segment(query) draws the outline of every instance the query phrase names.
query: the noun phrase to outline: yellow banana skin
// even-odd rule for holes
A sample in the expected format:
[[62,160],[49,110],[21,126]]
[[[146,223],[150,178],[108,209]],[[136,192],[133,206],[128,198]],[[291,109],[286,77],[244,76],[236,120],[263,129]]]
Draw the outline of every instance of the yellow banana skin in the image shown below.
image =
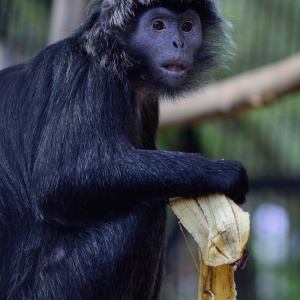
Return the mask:
[[250,217],[249,213],[245,212],[231,200],[223,195],[213,195],[196,199],[188,199],[176,198],[170,200],[170,206],[179,219],[181,223],[192,236],[199,245],[200,263],[200,276],[198,300],[236,300],[236,293],[234,277],[235,263],[242,259],[245,251],[250,232]]

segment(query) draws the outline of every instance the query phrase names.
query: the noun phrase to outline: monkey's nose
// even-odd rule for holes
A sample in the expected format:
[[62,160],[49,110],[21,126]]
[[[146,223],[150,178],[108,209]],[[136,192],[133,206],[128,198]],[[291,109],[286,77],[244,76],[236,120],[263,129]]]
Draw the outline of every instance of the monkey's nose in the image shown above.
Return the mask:
[[176,39],[176,40],[173,41],[173,46],[176,48],[183,48],[184,46],[184,42]]

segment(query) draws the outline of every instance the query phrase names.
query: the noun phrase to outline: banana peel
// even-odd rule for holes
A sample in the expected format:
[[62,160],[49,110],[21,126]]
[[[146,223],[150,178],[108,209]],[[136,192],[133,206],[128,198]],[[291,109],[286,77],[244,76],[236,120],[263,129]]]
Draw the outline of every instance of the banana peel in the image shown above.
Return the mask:
[[214,195],[195,199],[188,199],[176,198],[170,200],[170,206],[179,219],[181,223],[192,236],[199,245],[200,267],[200,272],[198,300],[236,300],[236,291],[234,277],[234,271],[238,268],[243,268],[249,257],[246,247],[250,232],[250,218],[249,213],[245,212],[231,200],[223,195]]

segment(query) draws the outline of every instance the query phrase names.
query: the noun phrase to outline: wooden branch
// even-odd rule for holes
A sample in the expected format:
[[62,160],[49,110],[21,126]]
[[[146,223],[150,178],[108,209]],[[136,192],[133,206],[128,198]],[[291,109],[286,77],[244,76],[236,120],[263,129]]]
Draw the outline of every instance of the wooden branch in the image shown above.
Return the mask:
[[185,98],[178,104],[167,101],[162,105],[161,112],[160,127],[168,127],[168,126],[189,124],[207,118],[239,113],[243,110],[268,104],[294,91],[300,90],[300,53],[289,58],[268,66],[252,71],[243,74],[218,83],[209,85],[199,93]]
[[73,32],[80,24],[84,18],[86,14],[86,10],[89,0],[53,0],[52,5],[52,9],[50,27],[49,40],[49,44],[53,43],[66,37],[73,33]]

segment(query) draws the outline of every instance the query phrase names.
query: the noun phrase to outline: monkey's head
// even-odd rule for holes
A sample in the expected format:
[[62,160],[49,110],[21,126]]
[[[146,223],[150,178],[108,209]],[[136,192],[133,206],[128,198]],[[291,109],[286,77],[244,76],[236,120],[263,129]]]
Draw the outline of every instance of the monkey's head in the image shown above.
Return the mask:
[[221,16],[214,0],[119,0],[104,0],[94,13],[94,17],[89,18],[94,24],[86,31],[92,39],[86,38],[86,48],[95,58],[100,57],[100,63],[116,73],[129,76],[135,86],[144,88],[153,93],[173,96],[184,91],[189,91],[202,85],[211,79],[212,70],[223,65],[222,58],[227,54],[225,48],[231,41],[228,32],[228,25]]

